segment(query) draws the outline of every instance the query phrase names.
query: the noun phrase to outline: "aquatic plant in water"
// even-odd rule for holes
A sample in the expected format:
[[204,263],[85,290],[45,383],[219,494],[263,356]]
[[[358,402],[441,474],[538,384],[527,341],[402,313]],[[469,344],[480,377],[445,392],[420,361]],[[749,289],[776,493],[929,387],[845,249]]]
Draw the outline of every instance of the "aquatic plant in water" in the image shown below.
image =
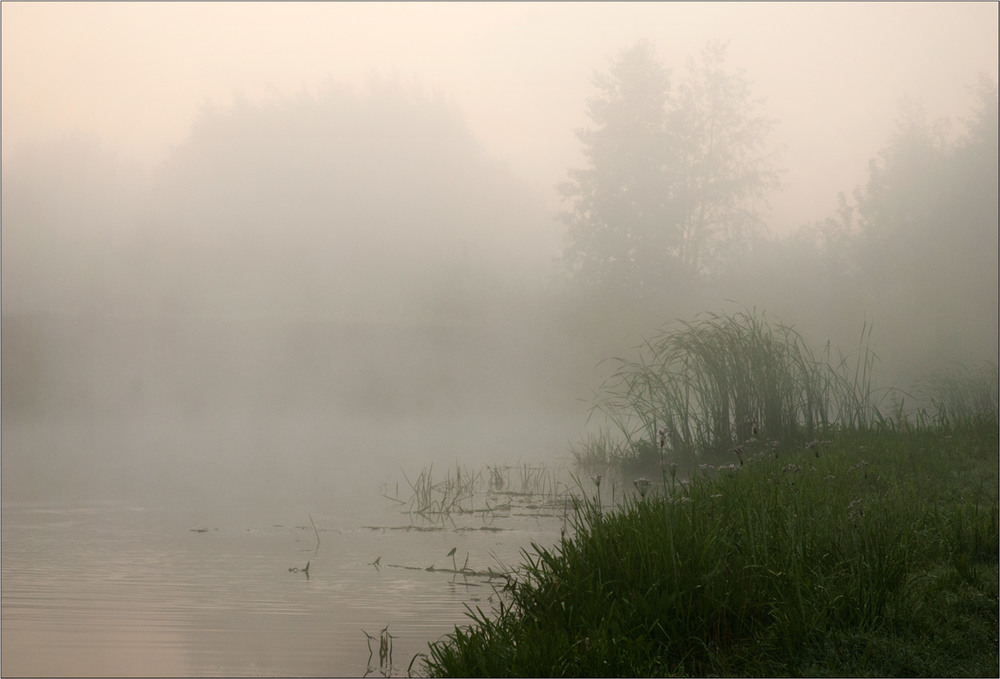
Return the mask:
[[[388,633],[388,623],[380,632],[378,637],[373,636],[363,629],[362,630],[366,637],[368,645],[369,654],[367,670],[364,676],[368,676],[375,671],[379,671],[385,677],[391,676],[393,670],[392,659],[392,648],[393,636]],[[378,642],[378,651],[379,663],[377,668],[373,666],[374,651],[372,647],[373,642]]]
[[[486,472],[474,471],[456,464],[454,472],[447,470],[444,479],[435,478],[433,465],[423,468],[413,481],[403,470],[403,475],[412,492],[408,500],[400,497],[397,483],[395,495],[389,495],[387,485],[382,485],[381,494],[391,501],[408,506],[408,513],[443,521],[460,514],[479,514],[487,521],[498,512],[511,510],[511,502],[517,501],[526,508],[556,507],[569,494],[569,486],[560,477],[560,471],[550,467],[525,463],[520,465],[487,465]],[[518,476],[512,478],[514,471]]]

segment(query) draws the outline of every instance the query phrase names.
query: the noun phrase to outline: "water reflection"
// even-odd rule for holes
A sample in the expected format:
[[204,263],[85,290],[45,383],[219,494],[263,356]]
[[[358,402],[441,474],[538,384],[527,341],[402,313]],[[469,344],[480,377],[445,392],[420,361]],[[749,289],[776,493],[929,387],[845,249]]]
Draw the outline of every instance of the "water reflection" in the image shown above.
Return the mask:
[[[188,676],[255,675],[356,676],[366,673],[405,674],[412,659],[434,641],[466,621],[464,603],[485,606],[495,582],[485,573],[519,561],[518,552],[532,541],[552,543],[562,524],[558,519],[510,520],[504,530],[405,531],[386,528],[401,523],[398,509],[384,511],[375,530],[353,517],[317,515],[315,525],[300,521],[267,525],[202,525],[199,517],[170,510],[107,503],[75,507],[15,505],[3,507],[2,620],[2,674],[30,676]],[[465,575],[452,566],[449,549],[467,557]]]

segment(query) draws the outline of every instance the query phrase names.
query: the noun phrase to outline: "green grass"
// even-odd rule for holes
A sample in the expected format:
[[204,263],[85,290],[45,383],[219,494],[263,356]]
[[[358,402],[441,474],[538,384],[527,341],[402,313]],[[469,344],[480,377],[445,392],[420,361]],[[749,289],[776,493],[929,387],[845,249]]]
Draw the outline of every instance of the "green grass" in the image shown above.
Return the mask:
[[590,487],[576,504],[574,530],[552,549],[536,545],[491,611],[470,610],[471,623],[431,646],[423,670],[437,676],[737,676],[998,676],[998,441],[996,421],[951,431],[841,431],[828,442],[783,451],[777,459],[763,443],[743,450],[744,465],[703,466],[683,485],[666,476],[644,498],[632,493],[614,509],[602,508]]
[[871,326],[862,328],[858,351],[833,363],[829,344],[819,359],[793,327],[768,322],[763,313],[743,312],[727,316],[710,314],[698,321],[669,324],[638,348],[636,357],[614,359],[616,370],[601,387],[595,407],[615,429],[622,440],[589,441],[583,457],[593,453],[595,443],[603,443],[612,455],[629,460],[672,456],[686,470],[707,458],[722,459],[736,446],[751,438],[764,437],[785,442],[808,440],[834,427],[865,430],[886,424],[878,406],[893,390],[876,390],[872,376],[876,357],[869,349]]
[[[439,676],[998,676],[998,409],[996,365],[936,374],[919,387],[923,403],[904,409],[909,393],[875,388],[870,325],[863,328],[857,352],[833,362],[828,345],[819,360],[795,330],[746,312],[666,326],[630,359],[619,359],[596,404],[612,427],[587,439],[575,453],[578,467],[595,481],[576,498],[572,532],[552,548],[534,545],[490,612],[470,610],[471,623],[430,647],[423,669]],[[604,503],[598,478],[619,502]]]

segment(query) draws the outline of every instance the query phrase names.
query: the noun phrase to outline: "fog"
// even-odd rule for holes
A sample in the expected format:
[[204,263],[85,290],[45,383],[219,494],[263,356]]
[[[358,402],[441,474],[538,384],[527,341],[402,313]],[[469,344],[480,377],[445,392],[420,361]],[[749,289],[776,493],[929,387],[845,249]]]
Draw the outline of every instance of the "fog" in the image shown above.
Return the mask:
[[[3,495],[5,500],[142,498],[213,510],[305,507],[376,494],[377,486],[428,464],[563,461],[588,424],[589,404],[611,357],[625,354],[666,321],[755,308],[794,326],[816,346],[854,351],[863,328],[871,325],[881,384],[908,387],[936,369],[960,363],[973,368],[997,358],[996,88],[998,7],[993,3],[707,4],[341,4],[3,3],[2,406]],[[676,285],[618,291],[580,282],[565,258],[571,204],[557,186],[593,160],[582,143],[598,75],[640,39],[647,39],[675,84],[712,40],[726,42],[726,68],[743,73],[761,117],[773,122],[761,143],[782,180],[761,194],[759,229]]]

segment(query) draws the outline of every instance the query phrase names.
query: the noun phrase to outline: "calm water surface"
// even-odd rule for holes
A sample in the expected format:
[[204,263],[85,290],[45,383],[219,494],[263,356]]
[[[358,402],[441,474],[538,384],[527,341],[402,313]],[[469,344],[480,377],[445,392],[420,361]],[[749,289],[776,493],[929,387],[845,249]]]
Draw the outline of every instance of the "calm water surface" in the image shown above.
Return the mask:
[[[552,545],[564,524],[557,512],[530,517],[514,511],[486,522],[481,515],[423,525],[391,505],[363,518],[346,513],[313,515],[320,542],[306,514],[263,522],[234,516],[207,524],[196,513],[128,503],[4,504],[2,513],[2,675],[194,676],[219,675],[323,676],[404,675],[413,656],[466,620],[465,603],[488,611],[496,580],[423,570],[426,566],[453,567],[448,552],[455,547],[457,566],[481,570],[520,563],[520,550],[534,543]],[[371,664],[364,630],[377,637],[386,624],[393,637],[392,668],[380,667],[377,647]],[[302,568],[309,562],[309,576],[288,569]]]

